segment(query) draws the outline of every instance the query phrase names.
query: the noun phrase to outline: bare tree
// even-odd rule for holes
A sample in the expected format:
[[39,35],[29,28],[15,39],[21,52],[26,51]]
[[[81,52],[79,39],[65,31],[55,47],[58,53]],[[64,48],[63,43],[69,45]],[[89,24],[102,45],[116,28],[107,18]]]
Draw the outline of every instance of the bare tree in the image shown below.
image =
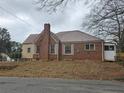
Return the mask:
[[36,3],[35,4],[39,5],[38,10],[43,10],[44,9],[48,12],[53,12],[54,11],[55,12],[59,7],[66,6],[68,3],[69,2],[73,0],[38,0],[34,2]]
[[[38,6],[38,10],[42,10],[45,9],[45,11],[50,12],[57,12],[55,11],[59,10],[57,11],[64,10],[68,4],[77,3],[75,2],[83,1],[81,0],[35,0],[35,4],[39,5]],[[85,4],[88,4],[92,1],[98,1],[96,0],[83,0]],[[73,7],[73,6],[72,5],[72,7]]]
[[101,35],[105,37],[110,36],[108,37],[113,37],[113,41],[115,41],[116,42],[118,46],[118,50],[121,51],[123,50],[124,46],[124,0],[100,0],[94,7],[91,11],[91,13],[87,15],[85,19],[86,19],[83,23],[84,26],[89,30],[90,30],[94,31],[97,35]]
[[[122,51],[124,47],[124,42],[123,44],[124,40],[124,0],[84,0],[86,4],[87,3],[88,4],[93,1],[95,2],[95,4],[91,10],[90,14],[87,15],[85,19],[87,20],[83,21],[83,26],[84,26],[89,30],[90,30],[94,32],[98,35],[102,35],[102,36],[106,37],[108,36],[113,37],[113,41],[115,41],[116,42],[118,46],[118,50],[121,51]],[[66,6],[71,2],[79,1],[81,0],[37,0],[36,3],[37,4],[39,4],[39,9],[44,9],[48,11],[48,12],[50,11],[52,12],[60,9],[64,9],[62,8]]]

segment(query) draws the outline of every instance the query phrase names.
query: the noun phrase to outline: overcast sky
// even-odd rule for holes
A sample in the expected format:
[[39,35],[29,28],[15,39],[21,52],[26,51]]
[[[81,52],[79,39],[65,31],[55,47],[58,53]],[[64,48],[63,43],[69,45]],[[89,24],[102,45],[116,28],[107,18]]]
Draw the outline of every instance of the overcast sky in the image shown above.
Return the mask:
[[69,6],[62,12],[63,11],[58,11],[55,13],[50,14],[46,12],[36,10],[37,6],[37,5],[34,4],[34,0],[0,0],[0,27],[4,27],[7,28],[11,35],[12,40],[18,41],[19,42],[23,42],[27,37],[30,34],[40,33],[43,29],[43,28],[44,23],[49,23],[51,24],[51,28],[52,32],[56,33],[62,31],[80,30],[84,31],[83,30],[81,26],[81,24],[83,20],[83,18],[89,11],[88,7],[84,5],[83,0],[81,0],[75,4],[74,2],[73,5]]

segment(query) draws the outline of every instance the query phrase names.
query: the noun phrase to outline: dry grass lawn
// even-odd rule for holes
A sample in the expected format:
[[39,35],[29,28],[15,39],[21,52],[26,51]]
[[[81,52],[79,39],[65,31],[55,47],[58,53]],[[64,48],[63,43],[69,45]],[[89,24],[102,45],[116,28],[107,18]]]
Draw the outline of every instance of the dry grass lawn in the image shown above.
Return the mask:
[[80,61],[61,61],[59,62],[53,61],[49,62],[20,62],[4,63],[0,63],[0,68],[3,66],[15,66],[15,68],[11,69],[0,69],[0,77],[1,76],[21,77],[43,77],[58,78],[75,79],[89,79],[106,80],[112,80],[116,78],[124,78],[124,67],[118,64],[111,62],[98,62]]

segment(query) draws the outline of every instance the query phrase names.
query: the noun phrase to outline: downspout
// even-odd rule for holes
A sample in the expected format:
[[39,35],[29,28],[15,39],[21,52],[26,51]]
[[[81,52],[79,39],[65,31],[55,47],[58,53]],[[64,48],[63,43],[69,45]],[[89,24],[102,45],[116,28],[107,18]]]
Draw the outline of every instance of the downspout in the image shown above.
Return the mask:
[[102,43],[102,61],[104,61],[104,40]]
[[60,47],[59,49],[60,45],[60,41],[58,41],[58,45],[57,48],[58,46],[57,51],[57,61],[59,61],[59,55],[60,57],[59,52]]
[[51,60],[50,59],[50,54],[49,56],[50,51],[49,46],[50,48],[50,41],[51,43],[50,38],[50,32],[49,30],[48,37],[48,47],[47,45],[48,49],[47,53],[48,51],[47,55],[48,55],[47,61]]

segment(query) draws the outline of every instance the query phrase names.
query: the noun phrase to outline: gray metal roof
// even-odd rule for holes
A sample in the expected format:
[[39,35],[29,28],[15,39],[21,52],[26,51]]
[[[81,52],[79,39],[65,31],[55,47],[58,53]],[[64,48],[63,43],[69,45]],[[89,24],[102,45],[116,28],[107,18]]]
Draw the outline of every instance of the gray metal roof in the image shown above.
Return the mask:
[[75,31],[70,31],[60,32],[56,34],[58,38],[59,38],[61,42],[81,42],[79,41],[83,42],[94,41],[102,41],[102,39],[96,37],[83,32],[78,30],[73,30]]

